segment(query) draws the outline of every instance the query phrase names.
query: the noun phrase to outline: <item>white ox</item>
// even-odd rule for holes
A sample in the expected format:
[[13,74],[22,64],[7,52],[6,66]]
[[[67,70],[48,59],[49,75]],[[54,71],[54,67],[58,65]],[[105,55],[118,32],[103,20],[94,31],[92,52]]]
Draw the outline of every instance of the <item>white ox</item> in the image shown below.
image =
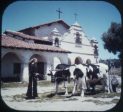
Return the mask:
[[109,94],[111,92],[110,89],[110,83],[109,79],[110,81],[109,76],[109,69],[108,65],[107,65],[103,63],[99,63],[95,65],[99,66],[99,73],[98,77],[103,78],[105,82],[103,85],[104,90],[106,90],[106,86]]

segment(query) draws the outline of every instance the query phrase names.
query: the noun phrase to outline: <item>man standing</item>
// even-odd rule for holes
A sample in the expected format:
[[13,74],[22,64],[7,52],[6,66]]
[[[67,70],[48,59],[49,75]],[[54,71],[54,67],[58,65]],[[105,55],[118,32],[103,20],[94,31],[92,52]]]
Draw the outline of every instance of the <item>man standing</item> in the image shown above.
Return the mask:
[[37,90],[37,75],[39,75],[37,67],[37,62],[39,61],[35,58],[34,58],[30,60],[29,63],[29,82],[28,86],[27,93],[26,92],[27,99],[31,99],[37,97],[38,97]]
[[111,81],[112,87],[113,92],[117,92],[116,89],[119,84],[117,79],[114,75]]

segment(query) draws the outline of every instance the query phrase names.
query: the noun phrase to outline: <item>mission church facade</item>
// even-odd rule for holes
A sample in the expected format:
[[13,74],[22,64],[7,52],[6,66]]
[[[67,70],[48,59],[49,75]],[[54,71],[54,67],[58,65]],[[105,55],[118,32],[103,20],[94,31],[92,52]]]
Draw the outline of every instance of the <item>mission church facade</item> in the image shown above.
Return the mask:
[[97,40],[93,39],[89,39],[84,32],[82,28],[79,24],[80,23],[76,22],[72,25],[69,26],[69,25],[62,20],[57,20],[52,22],[32,27],[31,27],[17,31],[6,30],[2,36],[1,38],[2,42],[2,59],[2,75],[1,75],[3,80],[7,79],[7,78],[12,80],[14,78],[19,81],[28,81],[29,72],[28,71],[28,63],[31,58],[36,57],[39,61],[38,65],[38,69],[40,74],[44,79],[49,80],[50,80],[50,78],[47,74],[51,69],[55,69],[56,66],[61,63],[63,64],[67,64],[71,65],[74,64],[85,63],[90,60],[92,64],[93,63],[98,63],[98,44]]

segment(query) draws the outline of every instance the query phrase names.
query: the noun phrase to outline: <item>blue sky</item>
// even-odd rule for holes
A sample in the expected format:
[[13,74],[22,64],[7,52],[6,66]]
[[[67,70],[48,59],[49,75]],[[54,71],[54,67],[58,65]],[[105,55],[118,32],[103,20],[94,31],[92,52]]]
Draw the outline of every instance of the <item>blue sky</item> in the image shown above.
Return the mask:
[[110,26],[111,22],[114,22],[121,23],[121,17],[119,12],[116,7],[109,3],[102,1],[18,1],[9,5],[4,12],[2,20],[2,32],[3,32],[7,29],[13,30],[17,31],[28,27],[39,25],[44,23],[51,22],[58,19],[58,14],[56,11],[59,7],[63,13],[60,18],[70,25],[72,25],[75,21],[74,13],[76,13],[78,14],[77,19],[78,22],[82,27],[88,38],[96,38],[99,43],[99,54],[101,59],[116,58],[117,58],[117,55],[113,55],[112,53],[108,53],[108,51],[103,48],[103,43],[101,39],[101,35],[105,32],[107,31],[107,30]]

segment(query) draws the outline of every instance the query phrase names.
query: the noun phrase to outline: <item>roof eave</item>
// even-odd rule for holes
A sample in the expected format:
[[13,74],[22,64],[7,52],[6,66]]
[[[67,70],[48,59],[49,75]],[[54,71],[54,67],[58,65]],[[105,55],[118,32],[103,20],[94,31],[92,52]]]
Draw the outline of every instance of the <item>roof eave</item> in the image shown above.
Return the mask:
[[1,47],[6,48],[18,49],[31,50],[41,51],[48,52],[53,52],[66,53],[72,53],[69,51],[61,51],[55,50],[57,51],[49,50],[38,49],[34,49],[22,47],[19,47],[15,46],[17,47],[13,46],[6,46],[2,45]]

